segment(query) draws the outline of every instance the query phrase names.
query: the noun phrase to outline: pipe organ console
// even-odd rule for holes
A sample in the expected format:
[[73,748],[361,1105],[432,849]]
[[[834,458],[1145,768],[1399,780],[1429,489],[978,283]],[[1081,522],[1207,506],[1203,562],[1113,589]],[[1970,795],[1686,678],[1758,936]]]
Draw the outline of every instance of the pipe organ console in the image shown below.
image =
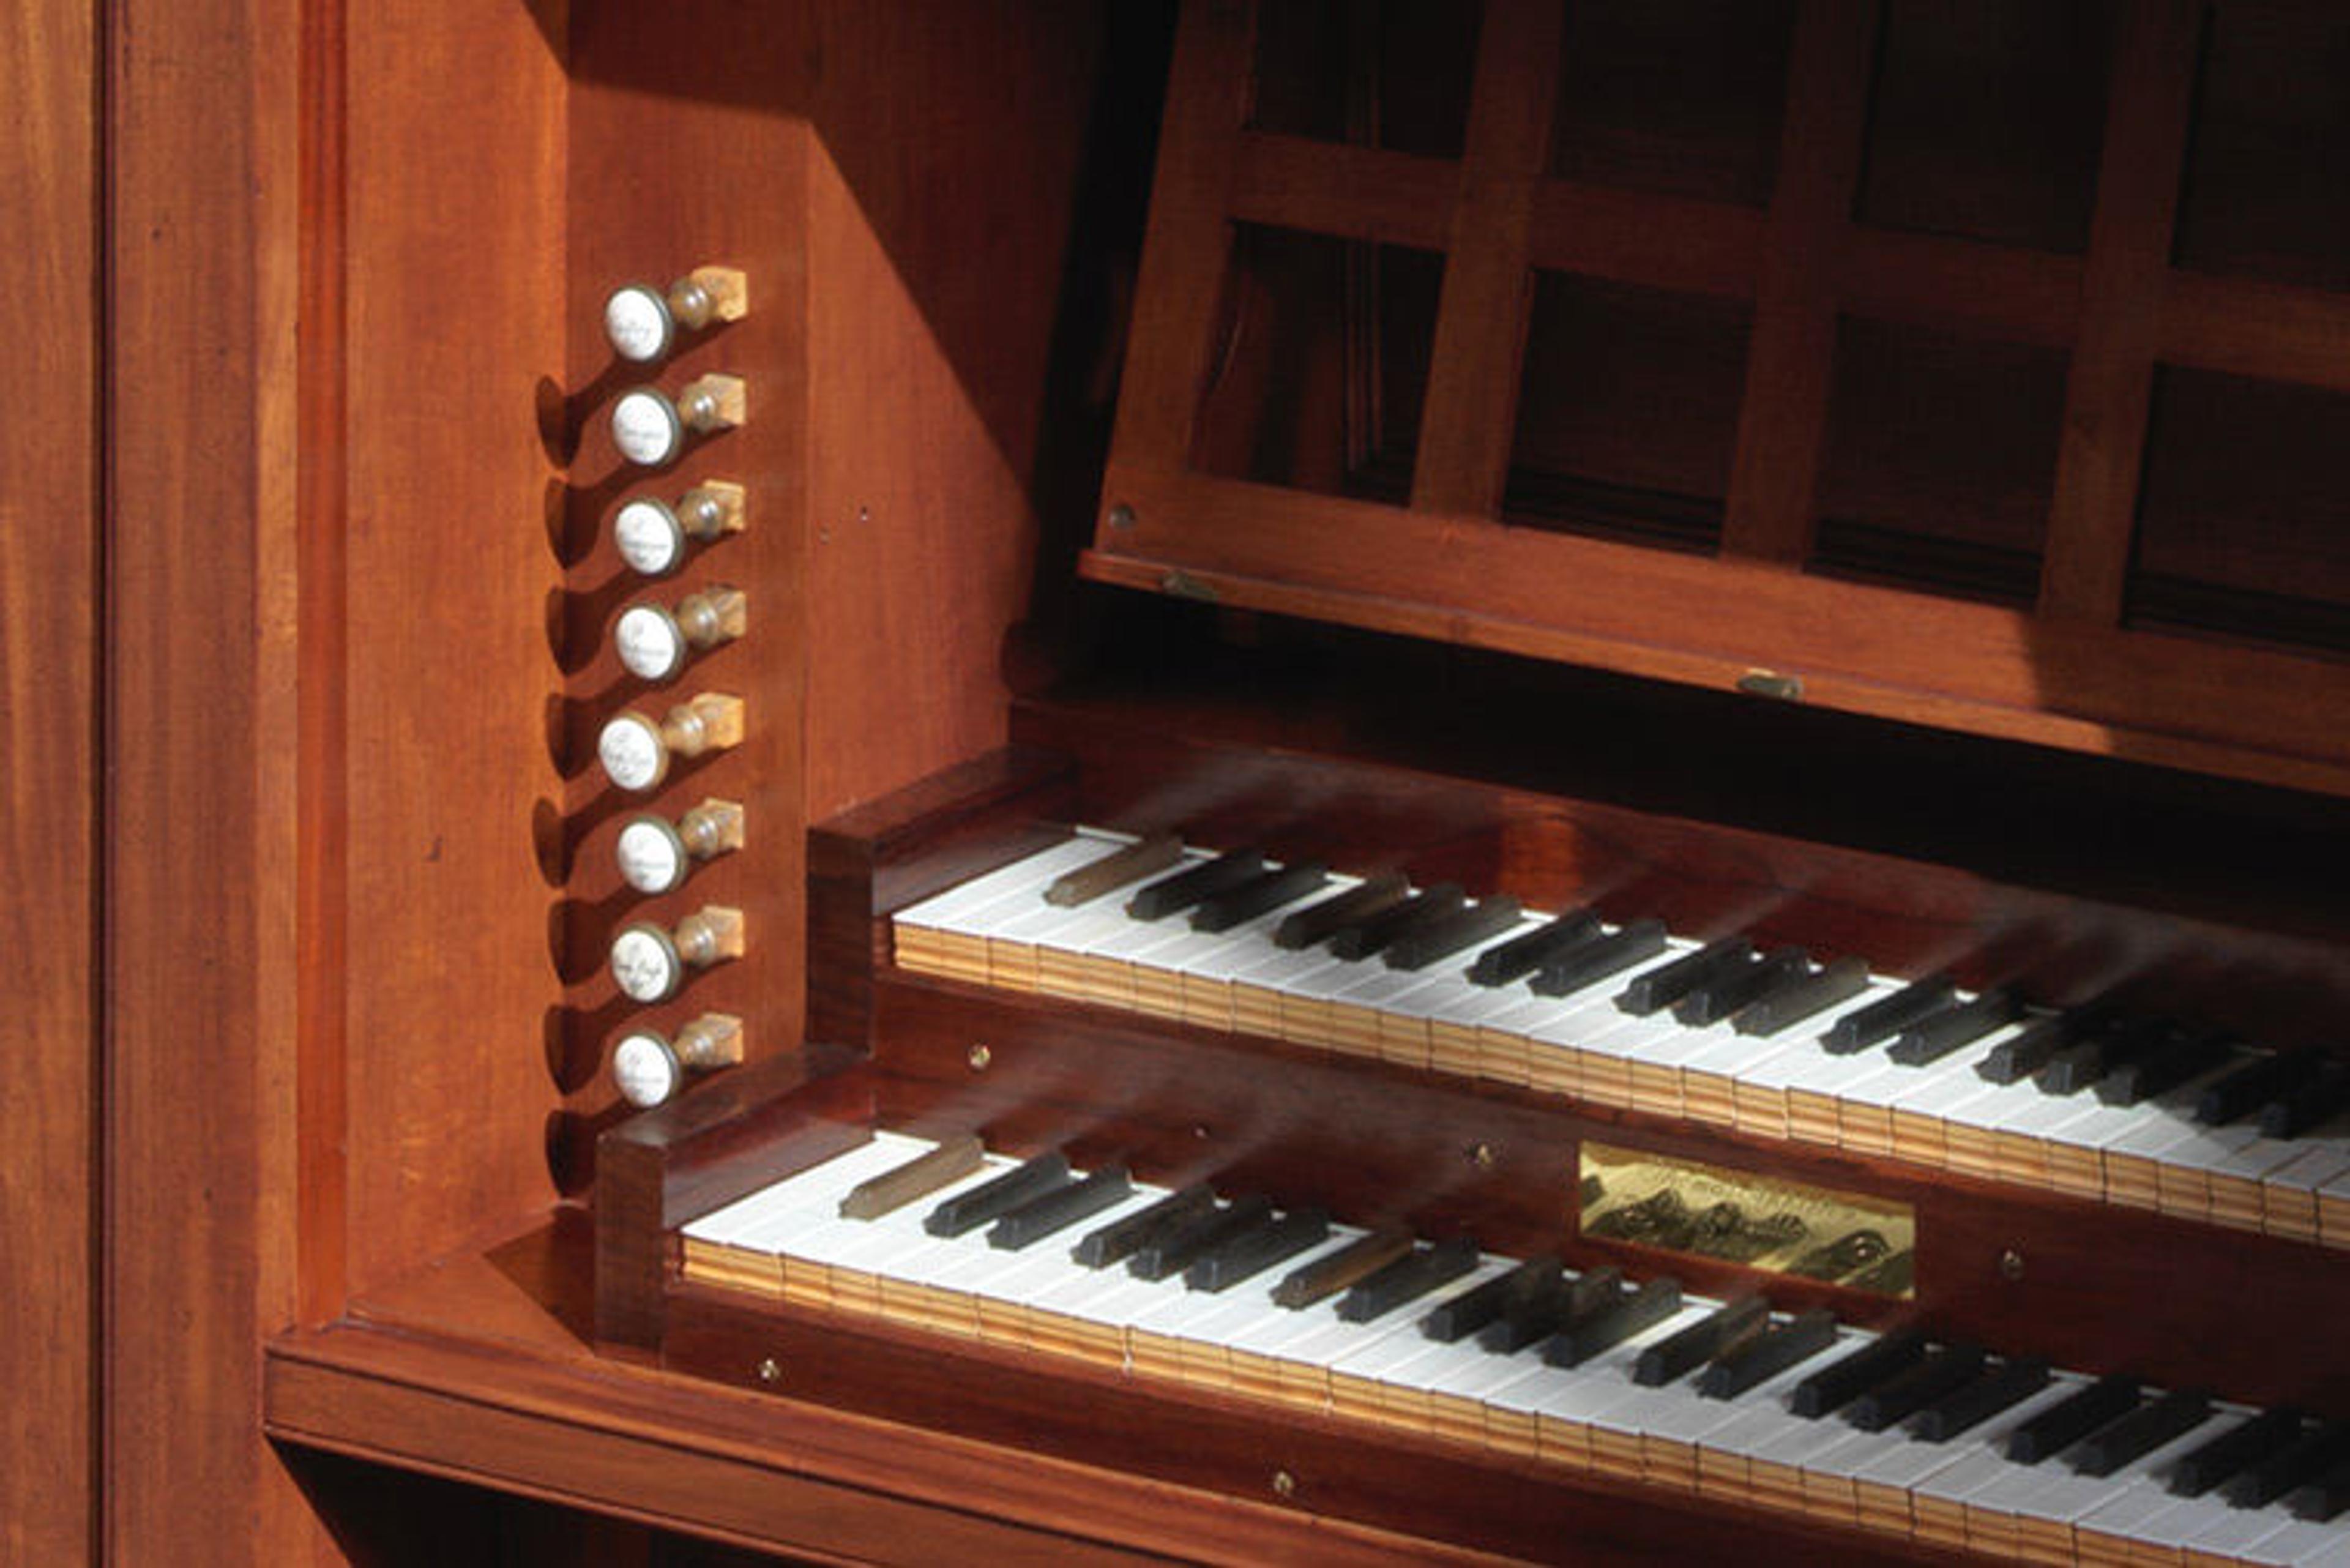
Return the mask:
[[[1029,473],[962,281],[911,290],[883,252],[934,244],[928,209],[873,203],[879,246],[811,227],[808,254],[674,256],[574,281],[605,304],[567,434],[612,467],[570,479],[574,632],[564,694],[560,1059],[596,1063],[591,1334],[598,1356],[725,1394],[726,1410],[836,1411],[903,1459],[899,1483],[954,1511],[1182,1555],[1628,1562],[1738,1550],[1763,1560],[2350,1564],[2350,929],[2337,874],[2350,763],[2350,532],[2338,462],[2350,431],[2350,240],[2337,180],[2350,26],[2295,0],[1983,5],[1180,0],[1147,62],[1166,90],[1148,158],[1103,150],[1139,249],[1101,366],[1058,348],[1052,381],[1100,386],[1098,443],[1047,431]],[[853,228],[858,182],[922,179],[846,133],[800,148],[789,199]],[[1029,488],[1018,518],[927,483],[923,462],[983,427],[996,443],[961,471]],[[866,25],[712,67],[727,114]],[[858,472],[854,455],[904,382],[903,472]],[[732,355],[775,314],[807,341],[787,374]],[[1071,1500],[1056,1510],[967,1481],[1034,1468]],[[976,6],[1019,36],[1042,50],[1050,7]],[[1018,265],[972,231],[970,289]],[[917,84],[838,117],[920,115]]]

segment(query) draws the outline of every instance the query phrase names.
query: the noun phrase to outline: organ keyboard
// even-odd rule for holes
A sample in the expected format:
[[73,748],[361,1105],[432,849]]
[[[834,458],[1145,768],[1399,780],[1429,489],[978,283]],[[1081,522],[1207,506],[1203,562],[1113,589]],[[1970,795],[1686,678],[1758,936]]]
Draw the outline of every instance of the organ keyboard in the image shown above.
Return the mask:
[[[1929,985],[1928,1010],[1853,1048],[1831,1043],[1838,1028],[1897,1003],[1912,988],[1877,974],[1814,1015],[1759,1031],[1731,1016],[1694,1025],[1679,1011],[1628,1012],[1622,1002],[1645,981],[1700,954],[1697,940],[1668,937],[1645,959],[1550,988],[1540,971],[1500,985],[1477,982],[1480,960],[1559,918],[1508,908],[1509,919],[1437,964],[1403,968],[1277,940],[1284,919],[1362,885],[1357,877],[1333,877],[1226,930],[1203,931],[1181,919],[1137,916],[1112,889],[1076,906],[1046,897],[1066,877],[1109,859],[1132,836],[1081,828],[1061,842],[898,912],[890,923],[896,962],[910,971],[1099,1005],[1648,1112],[1903,1160],[2340,1247],[2350,1246],[2350,1118],[2336,1112],[2286,1135],[2291,1100],[2226,1101],[2233,1116],[2199,1116],[2221,1085],[2274,1070],[2272,1056],[2195,1034],[2176,1082],[2147,1094],[2116,1072],[2099,1080],[2012,1077],[1998,1065],[2030,1036],[2064,1026],[2053,1012],[1997,1018],[1983,997]],[[1823,972],[1805,966],[1774,995]],[[1969,1033],[1937,1041],[1941,1020]],[[1190,849],[1185,864],[1211,865],[1208,851]]]
[[[1289,1476],[1288,1504],[1473,1549],[1542,1559],[1611,1487],[1651,1547],[1702,1550],[1722,1522],[1797,1561],[1866,1533],[1874,1550],[2087,1562],[2349,1562],[2329,1482],[2350,1350],[2306,1325],[2332,1321],[2350,1133],[2331,1115],[2272,1134],[2262,1113],[2323,1079],[2273,1009],[2279,967],[2322,973],[2323,950],[2291,939],[1981,884],[1953,872],[1333,759],[1289,760],[1038,707],[1024,722],[1034,740],[847,814],[813,835],[809,855],[812,1034],[835,1045],[734,1073],[604,1137],[598,1176],[598,1334],[684,1371],[1234,1493]],[[1196,1208],[1213,1192],[1263,1205],[1252,1246],[1300,1248],[1221,1292],[1076,1264],[1070,1244],[1178,1192]],[[1510,1352],[1430,1340],[1414,1325],[1433,1308],[1547,1258],[1562,1271],[1531,1299],[1620,1314],[1581,1358],[1531,1306]],[[1404,1307],[1344,1322],[1336,1293],[1292,1310],[1273,1291],[1351,1245],[1475,1264]],[[1066,1161],[1038,1179],[1083,1219],[1018,1250],[924,1231],[922,1216],[1039,1155]],[[1795,1415],[1794,1390],[1858,1347],[1913,1339],[1921,1353],[1909,1383],[1858,1391],[1866,1422]],[[1785,1362],[1745,1385],[1676,1336],[1759,1297]],[[2234,1430],[2299,1445],[2268,1480],[2174,1494],[2182,1460]],[[843,1220],[841,1196],[935,1142],[949,1147],[928,1195]],[[2035,1463],[2009,1454],[2028,1422],[2094,1398],[2112,1407]],[[1851,1199],[1863,1220],[1719,1198],[1773,1187]],[[1688,1194],[1617,1189],[1619,1168],[1695,1170]],[[1632,1377],[1643,1356],[1674,1367],[1653,1385]]]
[[[1650,1380],[1637,1375],[1644,1358],[1724,1311],[1722,1302],[1674,1293],[1655,1320],[1561,1366],[1564,1334],[1503,1352],[1471,1334],[1445,1342],[1427,1331],[1443,1309],[1503,1280],[1516,1261],[1486,1255],[1459,1276],[1356,1322],[1339,1293],[1299,1308],[1276,1304],[1274,1287],[1291,1267],[1265,1268],[1234,1289],[1201,1290],[1199,1274],[1149,1278],[1075,1262],[1072,1241],[1164,1204],[1170,1192],[1143,1183],[1091,1216],[1013,1247],[983,1225],[943,1235],[933,1216],[1024,1168],[998,1155],[922,1197],[875,1216],[843,1218],[847,1195],[938,1147],[888,1132],[683,1227],[683,1276],[823,1311],[861,1314],[1030,1355],[1082,1359],[1133,1376],[1408,1430],[1492,1452],[1814,1516],[1862,1529],[2042,1562],[2350,1563],[2350,1429],[2286,1418],[2266,1446],[2229,1453],[2263,1418],[2249,1409],[2127,1388],[2086,1421],[2057,1425],[2107,1386],[2067,1370],[2008,1380],[1976,1350],[1922,1346],[1828,1395],[1836,1369],[1913,1341],[1848,1328],[1731,1398],[1709,1396],[1707,1372],[1738,1366],[1735,1355]],[[1300,1269],[1356,1244],[1366,1232],[1342,1225],[1293,1260]],[[1960,1374],[1931,1397],[1900,1388],[1939,1363]]]

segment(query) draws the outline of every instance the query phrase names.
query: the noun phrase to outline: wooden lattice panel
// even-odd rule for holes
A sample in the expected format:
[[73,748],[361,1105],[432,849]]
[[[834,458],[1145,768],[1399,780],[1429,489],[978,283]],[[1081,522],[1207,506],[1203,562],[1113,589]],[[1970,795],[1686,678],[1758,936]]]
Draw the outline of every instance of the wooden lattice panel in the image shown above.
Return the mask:
[[[1385,142],[1357,84],[1343,136],[1308,138],[1259,119],[1259,16],[1242,0],[1192,0],[1180,24],[1118,421],[1087,574],[1099,580],[1711,686],[1742,686],[1856,711],[2322,789],[2350,791],[2350,565],[2316,462],[2249,502],[2213,505],[2210,476],[2280,397],[2303,452],[2350,425],[2350,297],[2306,257],[2271,268],[2249,244],[2200,271],[2178,265],[2180,214],[2218,148],[2293,130],[2196,119],[2247,112],[2211,72],[2350,44],[2344,24],[2309,6],[2155,0],[2083,6],[2061,26],[2010,7],[2008,32],[2074,53],[2018,58],[2033,88],[2080,126],[2080,235],[2020,239],[1967,222],[1970,170],[1953,174],[1953,220],[1935,223],[1939,190],[1898,187],[1901,221],[1874,221],[1896,165],[1883,94],[1908,93],[1920,15],[1897,0],[1804,0],[1789,10],[1774,165],[1762,203],[1567,171],[1552,153],[1580,16],[1549,0],[1487,0],[1478,18],[1458,158]],[[1532,521],[1512,502],[1530,421],[1538,279],[1657,312],[1690,363],[1742,356],[1718,487],[1617,528]],[[1254,373],[1258,409],[1347,408],[1347,481],[1262,472],[1204,448],[1232,443],[1207,413],[1227,375]],[[1950,436],[1877,442],[1918,466],[1836,487],[1836,461],[1869,412],[1873,351]],[[2180,590],[2147,556],[2145,474],[2165,454],[2167,405],[2236,421],[2185,427],[2187,523],[2165,522],[2165,559],[2222,563]],[[1344,263],[1289,268],[1319,312],[1282,348],[1243,272],[1266,235],[1343,252]],[[1396,339],[1392,322],[1416,254],[1442,265],[1421,337]],[[2339,198],[2308,179],[2284,203],[2324,247],[2340,241]],[[2014,44],[1987,11],[1952,25],[1986,53]],[[1648,504],[1638,485],[1595,484],[1601,510]],[[1882,514],[1855,521],[1826,514],[1846,493],[1866,496]],[[1357,44],[1386,12],[1339,6]],[[1976,412],[1996,449],[1976,464],[1965,445]],[[1617,408],[1607,438],[1621,443],[1647,415]],[[2276,195],[2212,206],[2218,213],[2272,213]],[[1945,522],[1911,524],[1902,489]],[[1905,144],[1899,171],[1942,167]],[[1401,429],[1410,451],[1369,451]],[[1359,47],[1331,62],[1359,75]]]

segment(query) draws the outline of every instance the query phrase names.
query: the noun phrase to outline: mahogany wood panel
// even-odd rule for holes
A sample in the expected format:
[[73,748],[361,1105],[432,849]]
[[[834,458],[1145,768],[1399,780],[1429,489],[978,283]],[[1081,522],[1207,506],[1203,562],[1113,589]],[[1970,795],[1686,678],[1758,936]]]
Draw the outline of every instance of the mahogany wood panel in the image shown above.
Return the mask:
[[23,337],[18,366],[0,407],[0,950],[19,957],[4,1041],[14,1068],[0,1084],[0,1116],[12,1129],[0,1178],[0,1219],[9,1288],[0,1292],[0,1385],[10,1391],[0,1424],[0,1560],[68,1562],[94,1557],[97,1285],[97,969],[100,929],[97,857],[99,798],[100,332],[98,272],[99,36],[90,7],[42,0],[0,16],[0,93],[15,109],[11,133],[0,145],[0,224],[21,240],[0,251],[0,291]]
[[110,1559],[192,1563],[304,1561],[317,1540],[300,1501],[257,1435],[259,1336],[293,1317],[295,862],[295,404],[301,7],[285,0],[201,6],[137,1],[110,8],[104,67],[110,139],[107,428],[111,465],[105,599],[112,647],[104,691],[106,932],[103,1148],[106,1348],[101,1397],[100,1550]]
[[1072,254],[1075,212],[1096,96],[1128,89],[1101,72],[1108,9],[1088,0],[970,0],[952,5],[884,6],[835,0],[815,8],[810,31],[823,52],[808,109],[814,132],[807,184],[806,677],[806,809],[812,820],[1001,743],[1009,679],[1006,638],[1038,590],[1039,499],[1066,479],[1039,472],[1044,453],[1068,450],[1045,421],[1064,286],[1087,261]]
[[[789,1045],[799,1031],[803,799],[808,756],[807,464],[810,410],[810,98],[821,52],[816,6],[773,7],[750,26],[735,6],[698,2],[659,10],[600,4],[568,10],[562,270],[567,299],[560,333],[563,596],[552,619],[561,691],[558,897],[539,945],[543,979],[560,991],[539,1084],[566,1096],[549,1139],[562,1190],[585,1190],[596,1130],[621,1112],[605,1066],[619,1030],[641,1022],[668,1031],[711,1009],[743,1017],[745,1052],[754,1059]],[[658,790],[629,795],[608,784],[594,756],[600,724],[627,707],[655,717],[700,691],[735,694],[747,704],[743,744],[678,768]],[[635,281],[660,288],[701,265],[733,265],[746,273],[750,309],[743,320],[684,338],[668,363],[646,368],[619,360],[602,334],[602,303],[612,288]],[[746,956],[697,975],[672,1002],[646,1010],[621,999],[605,970],[609,938],[623,923],[648,919],[667,926],[709,903],[741,909],[747,923]],[[608,434],[612,399],[633,384],[675,389],[711,370],[745,379],[749,410],[743,427],[690,443],[682,459],[657,472],[627,465]],[[675,604],[684,594],[723,583],[748,596],[744,637],[696,657],[676,681],[653,687],[625,673],[611,648],[611,623],[629,603]],[[745,529],[692,551],[679,573],[649,582],[622,564],[609,535],[613,512],[637,495],[672,500],[706,478],[745,486]],[[620,882],[613,846],[623,823],[641,810],[674,820],[706,796],[743,805],[745,847],[700,867],[679,892],[648,899]],[[680,38],[710,40],[708,48],[677,48]]]
[[1131,505],[1137,522],[1086,555],[1082,568],[1094,579],[1159,589],[1178,570],[1197,595],[1223,602],[1726,689],[1758,667],[1801,677],[1805,701],[1855,711],[2340,793],[2350,788],[2350,768],[2333,725],[2311,722],[2312,711],[2350,711],[2350,680],[2332,662],[2146,633],[2084,634],[1996,607],[1790,574],[1752,563],[1689,557],[1595,539],[1497,528],[1479,518],[1430,515],[1192,473],[1158,477],[1113,461],[1104,493]]
[[307,585],[343,607],[342,668],[311,666],[316,680],[344,682],[340,775],[307,807],[342,833],[341,960],[347,1091],[338,1138],[346,1174],[348,1285],[382,1280],[485,1225],[509,1221],[551,1197],[543,1123],[558,1104],[542,1041],[554,978],[546,950],[553,893],[542,870],[534,822],[556,784],[542,739],[554,673],[543,611],[558,575],[544,518],[553,468],[537,437],[538,384],[561,364],[563,208],[562,66],[528,14],[517,6],[466,12],[418,1],[348,11],[346,243],[347,520],[337,579]]
[[2204,21],[2203,7],[2186,4],[2133,5],[2123,14],[2084,282],[2082,331],[2073,357],[2041,591],[2043,612],[2109,626],[2120,620],[2137,510],[2164,275],[2169,253]]

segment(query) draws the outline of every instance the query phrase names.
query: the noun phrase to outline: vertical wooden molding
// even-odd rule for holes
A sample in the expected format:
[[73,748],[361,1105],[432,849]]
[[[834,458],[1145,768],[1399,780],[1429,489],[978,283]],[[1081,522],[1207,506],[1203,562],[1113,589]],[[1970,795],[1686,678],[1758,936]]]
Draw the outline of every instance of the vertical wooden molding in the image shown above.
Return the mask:
[[1808,0],[1799,15],[1792,54],[1776,185],[1767,215],[1746,379],[1737,431],[1721,545],[1725,554],[1798,564],[1808,555],[1833,377],[1837,301],[1833,282],[1849,222],[1863,154],[1879,15],[1877,0]]
[[296,527],[296,637],[302,654],[296,672],[296,1083],[298,1315],[306,1325],[324,1324],[342,1306],[347,1253],[347,814],[345,798],[347,662],[348,383],[345,284],[348,245],[346,36],[344,7],[328,4],[305,8],[301,41],[301,182],[306,219],[301,234]]
[[1564,7],[1554,0],[1488,0],[1482,26],[1461,173],[1452,217],[1414,473],[1412,506],[1419,510],[1491,516],[1498,513],[1511,453],[1532,283],[1530,251],[1534,200],[1547,166],[1564,33]]
[[106,1328],[99,1401],[102,1557],[126,1563],[295,1563],[313,1555],[321,1535],[259,1432],[261,1339],[294,1317],[296,639],[296,331],[301,203],[298,120],[302,0],[232,0],[217,5],[112,0],[106,57],[110,146],[104,198],[109,244],[106,570],[108,659],[103,697],[104,1102],[100,1111]]
[[1188,456],[1211,352],[1211,335],[1230,246],[1229,206],[1252,69],[1254,5],[1243,0],[1188,0],[1178,32],[1113,440],[1118,462],[1163,473],[1182,467]]
[[0,1188],[0,1237],[9,1284],[0,1302],[0,1563],[79,1563],[97,1556],[96,1395],[100,1339],[96,1128],[99,1081],[93,1043],[104,1012],[96,964],[102,913],[96,885],[99,801],[103,785],[98,751],[103,602],[100,592],[102,306],[93,288],[104,245],[99,217],[104,98],[101,9],[67,0],[32,0],[0,15],[0,96],[10,107],[10,131],[0,142],[0,220],[15,241],[0,250],[0,289],[18,347],[8,390],[0,393],[0,950],[19,957],[0,1039],[11,1066],[0,1084],[0,1118],[8,1128]]
[[2123,8],[2083,288],[2081,325],[2068,376],[2065,412],[2043,559],[2039,608],[2046,616],[2108,627],[2119,624],[2123,611],[2162,304],[2199,61],[2203,7],[2188,0],[2153,0]]

